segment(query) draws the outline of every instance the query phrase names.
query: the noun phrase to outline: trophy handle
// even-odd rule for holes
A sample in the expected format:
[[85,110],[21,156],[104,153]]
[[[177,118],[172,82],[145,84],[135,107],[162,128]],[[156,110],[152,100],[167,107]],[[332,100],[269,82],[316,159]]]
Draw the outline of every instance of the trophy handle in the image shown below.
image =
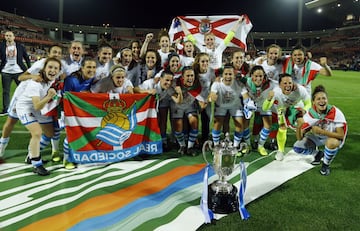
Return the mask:
[[209,164],[211,163],[207,160],[206,156],[206,153],[207,147],[212,153],[213,149],[213,142],[210,140],[208,140],[204,142],[202,149],[203,159],[207,162],[205,163]]

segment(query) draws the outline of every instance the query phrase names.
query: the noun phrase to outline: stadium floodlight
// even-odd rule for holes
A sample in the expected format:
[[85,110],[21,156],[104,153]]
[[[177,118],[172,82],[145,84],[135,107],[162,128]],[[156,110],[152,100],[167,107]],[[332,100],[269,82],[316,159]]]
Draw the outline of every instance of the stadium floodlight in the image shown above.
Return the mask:
[[315,8],[321,6],[323,6],[330,3],[337,1],[338,0],[314,0],[310,1],[306,3],[305,2],[305,6],[309,9]]

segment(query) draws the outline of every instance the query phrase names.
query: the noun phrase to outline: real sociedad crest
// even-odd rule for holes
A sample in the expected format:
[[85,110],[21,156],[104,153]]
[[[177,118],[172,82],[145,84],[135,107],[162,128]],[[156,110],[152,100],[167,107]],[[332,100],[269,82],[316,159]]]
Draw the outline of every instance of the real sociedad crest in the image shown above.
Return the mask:
[[200,22],[199,27],[199,32],[202,34],[206,34],[210,32],[211,32],[212,28],[212,26],[209,19],[208,18],[204,18],[206,19],[202,19]]
[[105,101],[103,105],[104,109],[108,112],[106,116],[102,118],[101,125],[102,128],[96,136],[100,141],[107,143],[113,146],[121,146],[130,136],[135,127],[137,122],[136,115],[136,106],[134,105],[128,115],[124,114],[123,109],[127,108],[124,100],[114,98],[110,100]]

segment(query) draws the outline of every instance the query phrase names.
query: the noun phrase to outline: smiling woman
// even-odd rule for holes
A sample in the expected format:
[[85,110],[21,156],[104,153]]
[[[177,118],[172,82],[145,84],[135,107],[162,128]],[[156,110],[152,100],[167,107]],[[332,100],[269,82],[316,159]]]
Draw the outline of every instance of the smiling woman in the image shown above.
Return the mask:
[[[341,110],[329,104],[326,89],[321,85],[316,86],[312,95],[313,107],[304,115],[304,123],[298,129],[298,140],[294,145],[294,151],[300,154],[311,155],[315,155],[315,160],[311,163],[314,165],[319,165],[323,157],[323,162],[320,174],[326,176],[330,174],[330,165],[338,152],[342,147],[344,145],[347,133],[347,123],[344,115]],[[318,146],[325,146],[324,152],[318,150]]]
[[270,109],[272,105],[274,105],[278,118],[279,129],[276,138],[277,138],[278,150],[275,158],[280,161],[283,160],[284,156],[286,142],[287,136],[287,127],[295,128],[303,123],[302,117],[306,110],[307,110],[311,107],[311,103],[310,96],[306,89],[302,86],[293,82],[293,80],[290,74],[285,73],[279,75],[279,86],[276,86],[273,90],[269,92],[267,100],[265,100],[262,106],[262,110],[266,111]]
[[[53,117],[49,116],[45,116],[41,114],[40,110],[57,94],[55,89],[52,86],[61,69],[61,61],[54,57],[45,59],[44,68],[40,71],[41,81],[38,82],[30,80],[24,90],[17,99],[16,106],[16,112],[21,122],[31,134],[28,150],[29,151],[28,155],[31,160],[31,165],[32,163],[34,173],[42,176],[49,175],[49,172],[44,168],[40,153],[40,142],[42,133],[50,140],[54,135]],[[26,81],[22,83],[28,82]]]

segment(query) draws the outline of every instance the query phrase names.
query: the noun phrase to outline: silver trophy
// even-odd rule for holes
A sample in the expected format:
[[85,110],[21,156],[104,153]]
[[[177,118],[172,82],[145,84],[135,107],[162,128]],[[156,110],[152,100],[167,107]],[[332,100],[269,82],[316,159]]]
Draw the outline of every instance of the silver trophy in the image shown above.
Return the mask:
[[[227,133],[224,140],[218,145],[214,146],[212,141],[209,140],[204,143],[202,150],[204,160],[213,168],[215,172],[219,177],[219,179],[215,181],[208,186],[208,204],[209,208],[214,212],[222,214],[227,214],[233,212],[238,211],[239,206],[238,201],[238,191],[236,187],[232,184],[226,181],[226,177],[230,175],[239,165],[236,163],[238,148],[233,146],[228,133]],[[207,155],[211,152],[213,161],[210,163],[207,158]],[[240,150],[247,144],[241,142],[240,146]]]

